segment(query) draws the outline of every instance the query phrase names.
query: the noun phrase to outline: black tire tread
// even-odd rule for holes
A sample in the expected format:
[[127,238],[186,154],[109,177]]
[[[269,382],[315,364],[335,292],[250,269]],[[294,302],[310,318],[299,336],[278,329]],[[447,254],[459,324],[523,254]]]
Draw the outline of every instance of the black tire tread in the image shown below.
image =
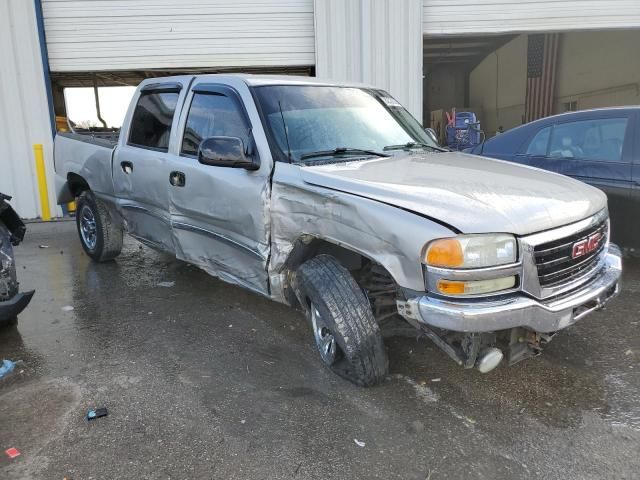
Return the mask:
[[[104,262],[112,260],[120,254],[123,244],[123,230],[120,224],[112,216],[107,206],[90,191],[84,191],[78,199],[77,206],[77,216],[79,216],[83,205],[86,203],[92,208],[96,219],[98,234],[98,239],[95,250],[90,252],[81,239],[81,242],[86,253],[93,259],[98,262]],[[79,218],[77,218],[77,223],[79,226]]]
[[372,386],[383,380],[388,373],[388,363],[381,332],[372,312],[370,303],[349,271],[330,255],[319,255],[304,263],[299,269],[298,276],[303,293],[316,305],[323,315],[329,314],[327,319],[335,325],[338,343],[345,357],[343,362],[331,367],[336,373],[361,386]]

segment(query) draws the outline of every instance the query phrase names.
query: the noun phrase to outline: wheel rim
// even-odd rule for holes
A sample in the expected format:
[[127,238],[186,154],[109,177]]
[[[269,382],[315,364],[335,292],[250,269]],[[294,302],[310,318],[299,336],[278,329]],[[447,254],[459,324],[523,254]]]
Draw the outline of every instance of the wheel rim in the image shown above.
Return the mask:
[[92,211],[88,206],[84,206],[80,214],[80,234],[85,245],[91,250],[95,249],[97,241],[97,229],[95,217]]
[[334,334],[328,327],[326,323],[322,318],[316,307],[312,303],[311,308],[311,317],[315,341],[323,362],[328,365],[332,365],[335,362],[337,354],[337,346]]

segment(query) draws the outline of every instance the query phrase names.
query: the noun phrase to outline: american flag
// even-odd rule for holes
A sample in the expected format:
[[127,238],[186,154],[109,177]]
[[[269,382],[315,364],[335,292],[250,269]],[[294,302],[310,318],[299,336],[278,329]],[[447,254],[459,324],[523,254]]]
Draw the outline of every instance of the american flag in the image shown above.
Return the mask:
[[528,36],[527,61],[527,80],[525,104],[525,123],[551,115],[553,111],[553,103],[555,87],[556,71],[558,53],[559,33],[533,34]]

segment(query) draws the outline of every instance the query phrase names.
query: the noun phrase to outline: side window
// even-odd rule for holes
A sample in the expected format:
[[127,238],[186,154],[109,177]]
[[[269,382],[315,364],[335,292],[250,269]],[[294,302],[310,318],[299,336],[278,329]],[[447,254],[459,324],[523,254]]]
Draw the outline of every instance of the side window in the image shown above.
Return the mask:
[[546,156],[551,132],[551,126],[542,129],[535,135],[529,144],[526,151],[526,155],[535,156]]
[[237,102],[233,99],[225,95],[213,93],[195,93],[193,98],[188,115],[180,153],[190,155],[197,155],[199,146],[203,139],[215,136],[239,137],[246,146],[249,140],[249,128]]
[[565,123],[556,125],[552,134],[550,149],[550,156],[566,158],[574,158],[610,162],[621,162],[622,154],[628,118],[607,118]]
[[132,118],[128,143],[132,145],[164,151],[168,151],[169,141],[173,117],[179,96],[179,92],[148,92],[141,95],[136,106]]

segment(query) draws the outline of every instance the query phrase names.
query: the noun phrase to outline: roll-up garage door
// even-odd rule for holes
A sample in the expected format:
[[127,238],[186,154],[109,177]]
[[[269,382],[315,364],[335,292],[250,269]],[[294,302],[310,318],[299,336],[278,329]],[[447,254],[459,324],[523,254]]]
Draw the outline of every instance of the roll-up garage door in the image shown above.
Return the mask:
[[632,28],[640,26],[640,1],[635,0],[455,0],[423,0],[423,26],[424,34],[429,36],[528,32],[541,31],[559,31],[601,29]]
[[313,0],[56,0],[42,0],[45,28],[51,72],[135,70],[171,68],[220,67],[256,67],[313,65],[315,61]]

